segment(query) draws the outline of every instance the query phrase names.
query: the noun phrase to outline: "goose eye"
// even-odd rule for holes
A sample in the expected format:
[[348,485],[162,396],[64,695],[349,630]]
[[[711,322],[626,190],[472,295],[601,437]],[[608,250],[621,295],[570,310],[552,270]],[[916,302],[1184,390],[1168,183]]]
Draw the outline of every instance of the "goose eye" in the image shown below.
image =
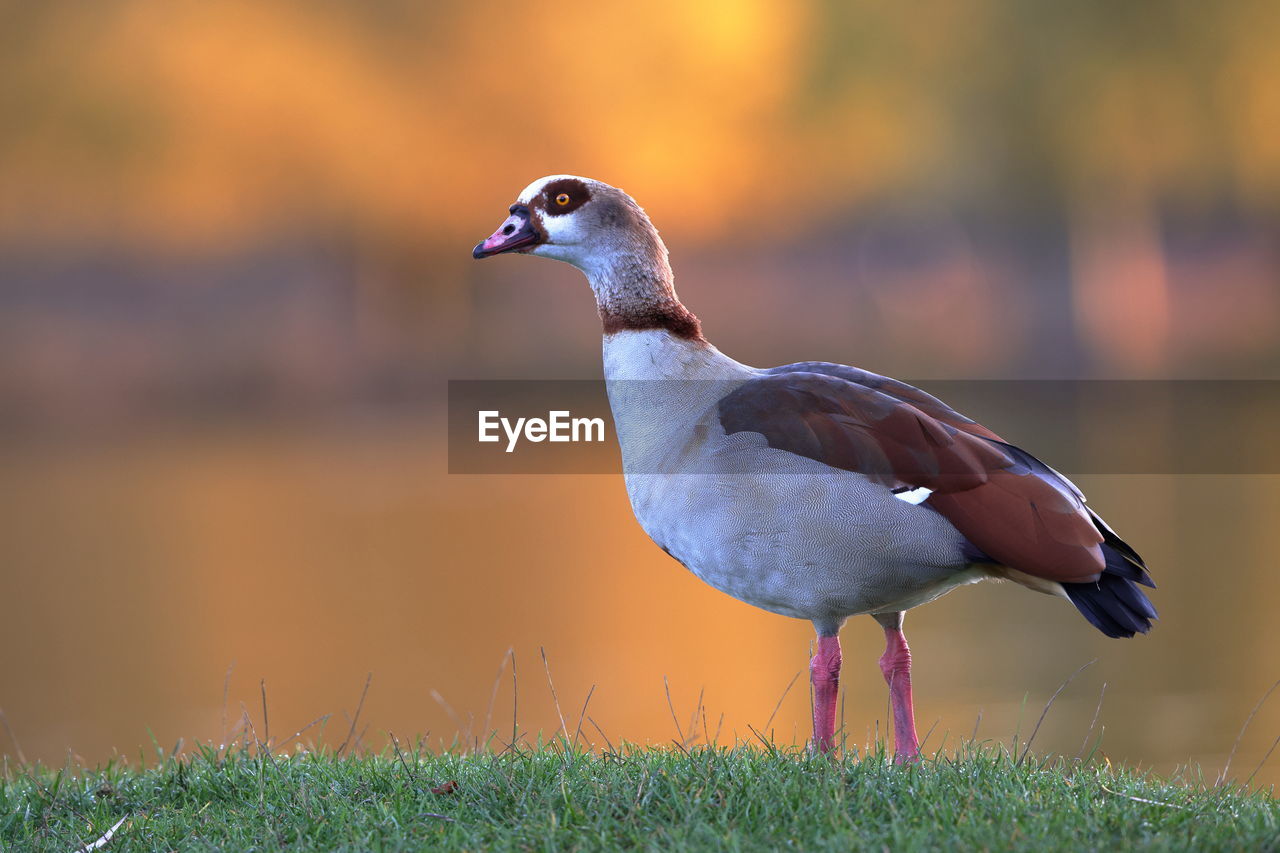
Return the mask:
[[570,196],[566,193],[561,193],[556,196],[555,201],[557,205],[562,206],[567,205],[570,201]]

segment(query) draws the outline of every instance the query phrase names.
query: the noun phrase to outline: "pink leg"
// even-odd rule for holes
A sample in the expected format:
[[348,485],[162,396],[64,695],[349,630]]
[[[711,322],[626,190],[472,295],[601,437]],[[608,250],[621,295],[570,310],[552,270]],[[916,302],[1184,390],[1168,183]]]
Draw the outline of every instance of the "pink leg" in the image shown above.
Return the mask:
[[895,614],[895,619],[878,619],[884,627],[886,639],[886,650],[880,660],[880,668],[889,687],[894,724],[895,748],[895,761],[900,764],[910,763],[919,759],[919,748],[914,719],[911,680],[911,654],[901,627],[901,614]]
[[817,752],[828,753],[833,750],[839,676],[842,659],[838,636],[819,636],[817,652],[811,660],[810,665],[814,707],[814,737],[812,746]]

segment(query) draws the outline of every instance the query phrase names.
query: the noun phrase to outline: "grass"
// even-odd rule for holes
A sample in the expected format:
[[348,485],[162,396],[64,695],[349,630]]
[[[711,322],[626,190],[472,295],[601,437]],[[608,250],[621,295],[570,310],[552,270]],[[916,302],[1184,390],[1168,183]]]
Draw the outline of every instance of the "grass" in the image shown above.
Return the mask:
[[21,767],[0,777],[0,850],[74,850],[100,837],[124,817],[105,851],[232,850],[566,850],[622,847],[657,850],[980,850],[1025,849],[1280,850],[1280,800],[1231,784],[1214,787],[1198,779],[1171,780],[1097,763],[1012,756],[1001,746],[968,744],[952,755],[898,768],[880,752],[833,761],[770,745],[657,749],[629,746],[594,754],[563,739],[494,753],[431,752],[418,748],[344,757],[329,749],[282,755],[245,746],[222,752],[208,745],[184,756],[165,755],[143,770],[114,763],[95,770]]
[[[850,747],[842,759],[817,758],[798,746],[780,747],[752,728],[755,740],[730,747],[697,745],[699,718],[704,740],[712,743],[701,695],[688,727],[682,726],[668,688],[667,699],[679,738],[669,747],[614,745],[587,714],[590,692],[574,728],[562,713],[545,653],[542,665],[561,726],[551,739],[530,743],[516,724],[519,694],[513,653],[509,653],[513,692],[511,745],[495,732],[483,743],[468,732],[450,749],[431,751],[421,742],[404,749],[393,734],[384,752],[364,750],[359,722],[371,676],[338,747],[297,742],[310,731],[323,743],[327,714],[281,741],[271,736],[265,681],[262,685],[261,739],[247,708],[224,737],[225,747],[202,744],[183,754],[181,743],[133,766],[119,759],[92,770],[71,763],[60,769],[27,764],[0,711],[20,763],[0,765],[0,851],[213,851],[588,850],[622,848],[653,850],[1236,850],[1280,853],[1280,802],[1273,793],[1226,781],[1231,759],[1211,783],[1189,769],[1170,779],[1094,760],[1100,740],[1085,758],[1037,757],[1029,750],[1054,700],[1079,672],[1075,672],[1051,698],[1025,743],[967,742],[908,767],[896,766],[879,746],[868,753]],[[584,719],[596,728],[609,747],[593,751],[580,741]],[[1279,681],[1248,717],[1244,731]]]

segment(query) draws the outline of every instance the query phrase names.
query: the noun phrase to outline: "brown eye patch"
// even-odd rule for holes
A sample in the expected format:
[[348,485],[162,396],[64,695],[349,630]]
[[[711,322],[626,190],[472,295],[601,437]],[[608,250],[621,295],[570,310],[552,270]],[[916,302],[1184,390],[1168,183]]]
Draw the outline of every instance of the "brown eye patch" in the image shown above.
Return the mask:
[[584,183],[575,179],[561,179],[552,182],[545,187],[542,194],[542,208],[547,214],[552,216],[570,213],[576,210],[586,203],[591,200],[591,193]]

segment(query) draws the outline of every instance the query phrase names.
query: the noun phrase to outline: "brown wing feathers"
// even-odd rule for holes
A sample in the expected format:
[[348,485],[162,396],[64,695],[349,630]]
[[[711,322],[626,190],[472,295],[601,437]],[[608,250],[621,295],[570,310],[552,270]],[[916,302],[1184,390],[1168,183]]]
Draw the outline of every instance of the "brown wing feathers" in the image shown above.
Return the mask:
[[908,486],[944,490],[972,489],[986,481],[986,470],[1014,464],[999,448],[930,417],[911,404],[881,392],[834,377],[801,373],[758,379],[739,387],[720,402],[720,419],[727,432],[753,431],[764,434],[770,445],[842,469],[856,471],[888,487]]
[[956,411],[937,398],[909,384],[881,375],[850,366],[824,362],[802,362],[770,369],[762,372],[769,375],[783,376],[809,373],[838,378],[865,388],[879,391],[897,400],[907,402],[934,419],[972,434],[998,441],[1002,441],[998,435],[969,418]]
[[914,387],[845,366],[807,363],[781,368],[739,387],[720,401],[719,414],[725,433],[748,431],[763,434],[770,445],[845,470],[858,472],[889,488],[924,487],[934,491],[924,504],[947,518],[973,545],[1001,564],[1044,579],[1062,582],[1095,582],[1106,565],[1100,544],[1104,539],[1072,484],[1021,450],[1004,443],[995,434]]
[[987,483],[968,492],[932,495],[926,503],[945,517],[974,545],[1000,563],[1038,577],[1059,582],[1087,582],[1096,580],[1106,565],[1100,546],[1102,539],[1084,513],[1065,503],[1059,493],[1032,474],[1017,475],[1006,471],[992,471]]

